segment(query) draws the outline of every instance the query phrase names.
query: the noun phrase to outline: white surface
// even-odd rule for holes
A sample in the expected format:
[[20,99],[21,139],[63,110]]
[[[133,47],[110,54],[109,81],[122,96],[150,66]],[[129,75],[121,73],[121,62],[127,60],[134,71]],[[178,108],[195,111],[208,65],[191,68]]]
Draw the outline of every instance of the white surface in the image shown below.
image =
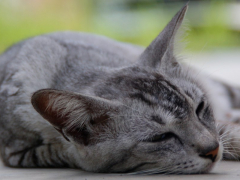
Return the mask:
[[198,54],[191,54],[187,55],[187,60],[183,62],[185,62],[195,67],[200,71],[206,72],[210,76],[220,79],[230,84],[236,85],[240,85],[240,49],[237,50],[225,51],[220,51]]
[[160,180],[158,179],[165,180],[192,180],[190,179],[199,180],[240,180],[240,162],[222,162],[218,164],[218,165],[212,173],[208,174],[184,175],[150,175],[146,176],[142,175],[137,175],[115,174],[108,174],[90,173],[75,169],[30,169],[10,168],[0,165],[0,179],[3,180],[55,180],[53,179],[60,180],[117,180],[123,179],[140,180]]

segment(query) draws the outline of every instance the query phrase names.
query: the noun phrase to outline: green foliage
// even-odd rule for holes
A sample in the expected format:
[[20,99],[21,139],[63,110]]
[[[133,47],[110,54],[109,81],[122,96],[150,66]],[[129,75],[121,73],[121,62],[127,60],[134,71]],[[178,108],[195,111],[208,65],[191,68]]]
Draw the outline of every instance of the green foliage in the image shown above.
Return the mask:
[[[9,46],[23,39],[37,35],[50,32],[66,30],[81,31],[104,35],[114,39],[146,46],[152,41],[180,7],[183,3],[177,4],[167,3],[156,3],[156,1],[150,1],[146,4],[142,3],[128,3],[128,1],[92,0],[38,0],[8,0],[0,2],[0,53]],[[206,3],[191,4],[187,16],[190,21],[189,26],[190,30],[186,39],[189,42],[186,50],[193,51],[199,51],[217,48],[235,47],[240,46],[240,32],[236,30],[232,30],[228,25],[227,19],[226,2],[220,0]]]
[[[229,25],[228,19],[229,20],[228,14],[229,10],[227,5],[226,2],[219,0],[221,1],[213,1],[203,8],[202,9],[203,15],[202,13],[202,18],[199,23],[201,23],[201,26],[194,26],[190,24],[190,28],[191,30],[187,39],[189,39],[188,49],[192,51],[201,51],[210,49],[221,48],[226,48],[239,47],[240,45],[240,40],[239,42],[240,34],[240,30],[232,29]],[[192,15],[195,12],[191,12]],[[199,19],[195,19],[195,21],[197,20]]]

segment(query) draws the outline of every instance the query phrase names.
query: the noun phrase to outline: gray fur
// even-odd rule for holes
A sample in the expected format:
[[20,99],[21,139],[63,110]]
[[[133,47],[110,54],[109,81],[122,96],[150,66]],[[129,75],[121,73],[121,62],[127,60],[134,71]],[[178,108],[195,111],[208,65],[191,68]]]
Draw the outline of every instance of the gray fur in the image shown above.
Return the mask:
[[[208,173],[221,158],[223,153],[223,145],[217,131],[214,117],[222,117],[221,121],[226,119],[218,111],[219,107],[218,98],[211,96],[208,92],[216,95],[218,91],[223,91],[227,94],[220,100],[231,104],[231,97],[240,97],[239,89],[229,90],[232,88],[210,79],[206,80],[205,75],[195,76],[194,70],[178,62],[173,53],[175,36],[182,22],[188,6],[184,6],[160,34],[146,50],[140,47],[129,44],[117,42],[104,37],[82,33],[70,32],[60,32],[38,36],[16,44],[0,56],[0,131],[1,155],[4,163],[9,166],[18,167],[73,167],[96,172],[125,172],[150,173]],[[216,158],[207,155],[219,147]],[[212,88],[212,82],[219,84],[219,88]],[[228,113],[231,108],[227,107],[224,112]],[[221,134],[224,134],[224,128],[220,128]],[[234,104],[238,104],[235,99]]]

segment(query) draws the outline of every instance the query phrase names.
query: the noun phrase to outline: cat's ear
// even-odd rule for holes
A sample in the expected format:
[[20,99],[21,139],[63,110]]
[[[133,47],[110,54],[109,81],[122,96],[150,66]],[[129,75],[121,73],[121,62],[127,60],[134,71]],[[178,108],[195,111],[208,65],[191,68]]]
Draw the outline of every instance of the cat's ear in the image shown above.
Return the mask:
[[141,66],[147,66],[153,68],[167,68],[171,66],[175,66],[177,63],[174,57],[174,40],[177,32],[181,25],[188,7],[188,4],[186,4],[172,19],[168,24],[152,43],[148,46],[144,52],[142,53],[138,62]]
[[106,123],[106,121],[109,121],[109,113],[118,110],[118,104],[111,101],[105,99],[72,93],[64,91],[55,90],[49,89],[43,89],[45,90],[40,90],[34,93],[31,100],[32,104],[35,109],[41,116],[52,124],[56,130],[58,130],[67,140],[71,139],[85,145],[89,144],[90,136],[90,132],[91,126]]

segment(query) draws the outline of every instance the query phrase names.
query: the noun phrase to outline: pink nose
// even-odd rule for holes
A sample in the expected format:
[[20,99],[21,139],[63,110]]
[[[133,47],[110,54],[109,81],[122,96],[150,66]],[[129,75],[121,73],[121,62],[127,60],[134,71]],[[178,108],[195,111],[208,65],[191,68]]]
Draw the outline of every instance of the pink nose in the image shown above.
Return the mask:
[[219,150],[219,145],[217,148],[205,154],[204,156],[210,158],[213,162],[215,160]]

